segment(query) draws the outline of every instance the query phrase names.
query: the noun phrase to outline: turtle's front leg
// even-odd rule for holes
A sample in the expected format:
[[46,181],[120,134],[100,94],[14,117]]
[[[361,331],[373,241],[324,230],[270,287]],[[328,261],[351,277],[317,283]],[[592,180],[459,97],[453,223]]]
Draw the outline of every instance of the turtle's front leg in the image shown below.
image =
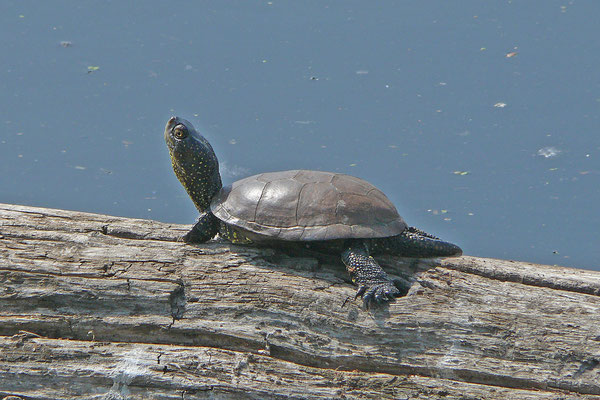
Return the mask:
[[219,221],[210,211],[205,213],[201,214],[198,221],[189,232],[182,237],[182,240],[187,243],[203,243],[211,239],[218,233]]
[[364,242],[360,240],[355,240],[348,243],[347,247],[341,254],[343,263],[345,264],[353,282],[359,286],[356,297],[361,296],[366,307],[370,305],[371,302],[382,303],[393,300],[394,298],[405,295],[409,291],[407,287],[390,279],[387,274],[374,259],[370,254]]

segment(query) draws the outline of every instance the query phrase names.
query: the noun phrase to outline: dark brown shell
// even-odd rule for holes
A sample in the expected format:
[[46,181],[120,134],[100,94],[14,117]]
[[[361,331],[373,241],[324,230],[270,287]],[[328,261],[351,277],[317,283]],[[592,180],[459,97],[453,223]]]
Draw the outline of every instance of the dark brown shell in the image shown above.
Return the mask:
[[227,223],[274,239],[294,241],[327,240],[349,238],[371,238],[393,236],[399,234],[408,227],[398,213],[395,207],[382,192],[366,181],[349,175],[307,170],[293,170],[255,175],[238,181],[220,191],[211,203],[211,210],[218,218]]

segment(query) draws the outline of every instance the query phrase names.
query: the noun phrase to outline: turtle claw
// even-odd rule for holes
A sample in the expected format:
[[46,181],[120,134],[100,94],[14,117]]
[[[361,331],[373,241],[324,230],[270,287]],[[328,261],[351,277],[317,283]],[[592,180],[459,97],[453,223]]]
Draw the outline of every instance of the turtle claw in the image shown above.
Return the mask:
[[388,281],[379,283],[370,286],[365,284],[360,286],[355,297],[357,298],[362,295],[363,305],[368,309],[373,304],[384,304],[388,302],[394,301],[395,298],[402,295],[401,291],[396,286],[393,281]]
[[355,296],[355,300],[359,297],[360,297],[364,294],[368,287],[365,285],[361,285],[358,289],[356,294]]

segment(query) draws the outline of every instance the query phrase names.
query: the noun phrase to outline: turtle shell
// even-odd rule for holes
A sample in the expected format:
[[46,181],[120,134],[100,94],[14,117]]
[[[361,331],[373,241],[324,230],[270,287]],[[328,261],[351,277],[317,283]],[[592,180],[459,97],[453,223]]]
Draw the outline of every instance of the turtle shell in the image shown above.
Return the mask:
[[248,177],[221,189],[211,202],[211,209],[214,215],[224,222],[273,239],[292,241],[305,241],[353,238],[374,238],[398,235],[408,227],[388,198],[378,189],[366,181],[349,175],[327,172],[304,170],[286,171],[260,174]]

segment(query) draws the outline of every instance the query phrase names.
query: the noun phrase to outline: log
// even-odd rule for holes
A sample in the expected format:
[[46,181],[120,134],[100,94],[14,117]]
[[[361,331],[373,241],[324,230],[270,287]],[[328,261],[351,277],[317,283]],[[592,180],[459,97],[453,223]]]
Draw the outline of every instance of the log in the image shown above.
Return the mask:
[[411,260],[385,256],[378,260],[391,275],[412,281],[409,294],[388,305],[365,310],[338,256],[290,255],[273,249],[238,246],[217,241],[191,246],[177,241],[191,226],[70,211],[0,204],[0,399],[309,399],[600,399],[600,272],[519,262],[469,257],[440,260]]

